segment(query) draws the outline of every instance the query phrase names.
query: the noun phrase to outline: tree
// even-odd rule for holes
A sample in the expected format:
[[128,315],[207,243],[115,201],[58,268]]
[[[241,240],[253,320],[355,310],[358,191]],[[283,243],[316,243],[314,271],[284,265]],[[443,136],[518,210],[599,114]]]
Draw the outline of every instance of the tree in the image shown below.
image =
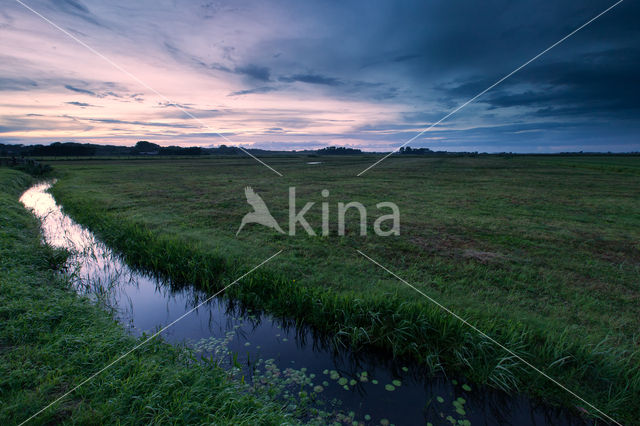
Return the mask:
[[134,152],[138,153],[147,152],[159,152],[161,148],[160,145],[155,144],[147,141],[138,141],[135,146],[134,148]]

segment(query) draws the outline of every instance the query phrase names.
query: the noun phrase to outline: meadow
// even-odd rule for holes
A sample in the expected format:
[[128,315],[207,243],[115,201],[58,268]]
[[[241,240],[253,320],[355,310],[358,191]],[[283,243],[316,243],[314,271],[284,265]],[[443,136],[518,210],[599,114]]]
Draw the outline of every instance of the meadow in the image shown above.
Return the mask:
[[[638,352],[640,305],[640,158],[616,156],[567,156],[393,157],[358,178],[357,174],[376,160],[373,156],[283,156],[267,158],[267,162],[283,174],[281,178],[248,157],[171,159],[51,161],[58,179],[52,191],[66,212],[124,254],[131,264],[154,270],[178,283],[191,283],[211,292],[282,249],[279,257],[228,291],[229,295],[265,311],[310,325],[335,336],[336,343],[415,359],[429,369],[450,371],[511,392],[525,392],[550,402],[598,413],[526,366],[360,255],[358,249],[517,353],[614,418],[631,422],[640,407],[640,372]],[[281,226],[287,230],[289,187],[296,186],[297,211],[307,202],[315,202],[305,217],[319,235],[309,236],[300,229],[294,237],[257,225],[248,225],[236,236],[243,215],[251,210],[243,192],[248,185],[262,197]],[[401,210],[400,235],[382,237],[372,233],[372,222],[379,214],[376,203],[395,202]],[[360,201],[369,211],[368,234],[361,237],[355,209],[347,213],[346,236],[337,235],[337,202]],[[329,236],[320,235],[322,201],[330,204]],[[330,191],[327,198],[320,196],[323,189]]]

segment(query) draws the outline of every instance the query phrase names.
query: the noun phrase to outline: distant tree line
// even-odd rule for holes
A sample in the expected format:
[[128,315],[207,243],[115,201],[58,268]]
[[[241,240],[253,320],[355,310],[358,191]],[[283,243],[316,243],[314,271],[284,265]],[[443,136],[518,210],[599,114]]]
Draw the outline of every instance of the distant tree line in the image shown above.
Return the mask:
[[[133,146],[102,145],[86,143],[68,142],[56,142],[46,145],[0,144],[0,157],[40,157],[55,156],[64,157],[121,156],[173,156],[186,155],[190,156],[209,155],[243,155],[247,152],[258,155],[290,154],[323,155],[353,155],[364,154],[360,149],[332,146],[314,150],[290,151],[277,151],[221,145],[217,147],[190,147],[170,146],[166,147],[147,141],[139,141]],[[548,154],[539,153],[535,154],[521,154],[506,152],[492,154],[473,152],[460,152],[434,151],[428,148],[412,148],[408,146],[399,149],[395,155],[407,155],[469,157],[492,155],[507,156],[528,155],[551,156],[555,155],[568,156],[591,155],[640,155],[638,152],[621,153],[601,152],[567,152]],[[377,152],[382,155],[385,152]]]
[[421,155],[432,154],[435,152],[428,148],[412,148],[408,146],[405,147],[401,147],[398,152],[401,154]]
[[96,149],[95,145],[88,144],[55,142],[55,143],[48,145],[16,146],[2,146],[2,151],[11,151],[17,149],[20,156],[91,156],[95,155]]
[[[138,155],[143,156],[166,155],[188,155],[192,156],[203,155],[237,155],[242,154],[246,151],[256,154],[266,154],[285,153],[289,151],[273,151],[250,148],[243,149],[233,146],[222,145],[210,148],[170,146],[166,147],[147,141],[139,141],[133,146],[100,145],[87,143],[65,142],[55,142],[49,145],[10,145],[0,144],[0,156],[5,157],[16,156],[20,157],[69,156],[127,156]],[[360,149],[332,146],[312,151],[299,151],[303,153],[314,153],[322,155],[350,155],[363,153]]]
[[322,155],[347,155],[360,154],[363,152],[359,149],[350,148],[342,147],[331,146],[316,150],[316,153]]
[[144,141],[140,141],[134,146],[99,145],[95,144],[70,142],[55,142],[49,145],[44,145],[0,144],[0,157],[35,157],[58,156],[64,157],[83,156],[120,156],[143,155],[200,155],[206,153],[213,153],[216,149],[207,149],[199,147],[185,147],[173,146],[163,147],[157,144]]
[[138,141],[132,150],[132,154],[137,155],[202,155],[202,147],[183,147],[175,146],[163,147],[157,144],[146,141]]
[[170,146],[166,147],[147,141],[139,141],[133,146],[104,145],[70,142],[55,142],[49,145],[0,144],[0,157],[35,157],[58,156],[63,157],[120,156],[164,156],[168,155],[172,156],[185,155],[191,156],[206,155],[239,155],[247,151],[253,154],[269,154],[282,153],[287,151],[271,151],[251,148],[243,149],[236,147],[223,145],[208,148],[200,147],[190,147]]
[[401,147],[397,152],[397,154],[402,155],[410,155],[433,156],[442,156],[465,157],[475,157],[481,155],[490,155],[485,153],[471,152],[460,152],[438,151],[434,151],[428,148],[412,148],[407,146],[405,147]]

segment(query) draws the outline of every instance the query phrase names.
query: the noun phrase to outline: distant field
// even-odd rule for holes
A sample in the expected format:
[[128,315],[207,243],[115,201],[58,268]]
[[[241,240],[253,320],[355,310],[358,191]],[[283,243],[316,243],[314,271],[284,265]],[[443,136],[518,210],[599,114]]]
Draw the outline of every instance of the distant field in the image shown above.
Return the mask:
[[[250,158],[205,158],[110,161],[53,161],[59,179],[53,193],[73,217],[86,224],[143,266],[153,267],[177,278],[195,277],[207,289],[206,269],[215,263],[198,262],[193,253],[234,265],[215,272],[227,276],[257,264],[281,249],[285,250],[262,274],[263,294],[256,284],[246,284],[244,295],[265,307],[341,334],[352,344],[370,345],[413,357],[434,368],[441,365],[493,386],[527,391],[570,405],[584,405],[497,349],[424,298],[358,254],[359,249],[538,366],[607,412],[625,416],[640,409],[640,359],[637,354],[640,325],[640,157],[491,157],[467,158],[412,157],[389,159],[359,178],[355,175],[374,161],[372,156],[336,157],[267,157],[267,162],[285,176],[279,177]],[[305,217],[319,235],[311,238],[299,226],[295,238],[257,225],[247,225],[236,238],[242,216],[250,211],[243,189],[249,185],[263,198],[282,227],[288,230],[288,188],[295,185],[298,211],[307,201],[316,202]],[[380,215],[374,204],[385,201],[395,202],[401,210],[401,236],[379,237],[372,232],[372,221]],[[359,225],[354,209],[347,216],[347,236],[337,236],[337,202],[359,201],[368,208],[368,236],[358,236]],[[330,203],[330,236],[320,237],[322,201]],[[136,246],[136,232],[148,239]],[[331,192],[326,200],[320,194],[324,188]],[[243,294],[242,281],[235,292]],[[194,262],[175,260],[187,257]]]

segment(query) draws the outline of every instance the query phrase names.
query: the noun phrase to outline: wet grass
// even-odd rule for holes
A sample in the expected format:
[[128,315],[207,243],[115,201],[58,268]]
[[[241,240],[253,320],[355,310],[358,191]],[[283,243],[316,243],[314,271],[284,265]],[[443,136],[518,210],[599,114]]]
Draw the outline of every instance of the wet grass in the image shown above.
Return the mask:
[[[176,283],[194,283],[212,292],[281,249],[286,250],[274,261],[229,290],[232,296],[277,315],[291,317],[334,335],[341,344],[372,347],[417,359],[429,368],[460,372],[475,381],[512,391],[524,391],[549,401],[592,410],[487,341],[357,254],[359,249],[462,316],[615,418],[632,422],[640,406],[638,335],[640,312],[640,157],[496,157],[472,158],[393,158],[359,178],[354,176],[372,161],[370,157],[322,158],[323,164],[310,166],[304,157],[270,158],[270,163],[285,175],[281,179],[248,158],[54,163],[61,178],[53,192],[66,211],[128,257],[129,262],[170,276]],[[306,236],[299,227],[297,237],[284,236],[252,224],[235,237],[242,216],[249,211],[242,188],[252,185],[286,230],[289,186],[297,186],[298,209],[308,201],[316,201],[306,219],[319,232],[321,189],[330,190],[330,236]],[[377,215],[376,202],[394,201],[402,211],[401,237],[359,237],[356,215],[348,216],[346,237],[337,236],[336,202],[361,201],[370,211],[369,228]]]
[[[37,220],[18,203],[18,196],[32,181],[29,175],[0,167],[0,425],[18,424],[62,395],[141,341],[129,336],[110,314],[75,293],[65,276],[56,273],[66,259],[66,254],[42,244]],[[198,362],[190,351],[155,339],[81,387],[34,419],[30,424],[203,424],[270,424],[297,423],[266,392],[251,390],[248,386],[231,378],[228,372],[214,365]]]

